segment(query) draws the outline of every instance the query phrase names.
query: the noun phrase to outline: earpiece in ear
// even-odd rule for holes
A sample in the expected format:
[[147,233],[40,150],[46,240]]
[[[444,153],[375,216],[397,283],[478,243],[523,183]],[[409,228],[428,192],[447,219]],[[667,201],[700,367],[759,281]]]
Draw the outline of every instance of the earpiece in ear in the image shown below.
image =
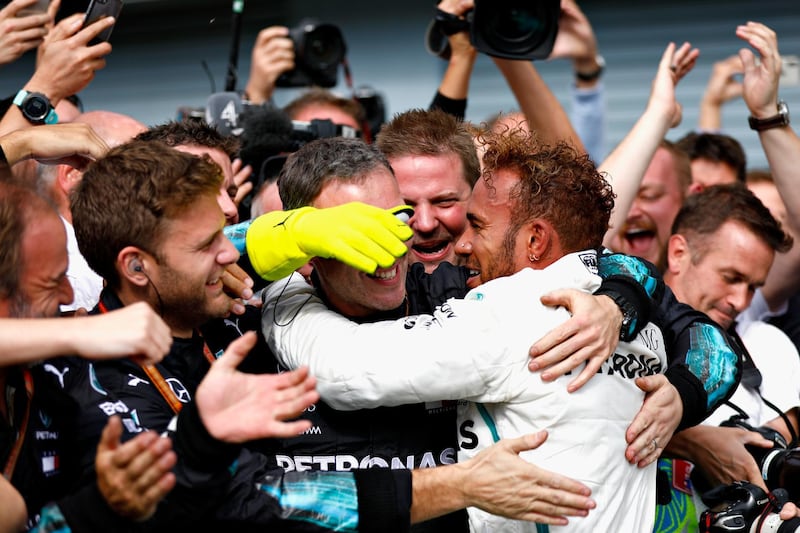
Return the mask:
[[143,268],[141,264],[138,260],[132,260],[130,264],[131,269],[135,272],[139,273],[143,272]]

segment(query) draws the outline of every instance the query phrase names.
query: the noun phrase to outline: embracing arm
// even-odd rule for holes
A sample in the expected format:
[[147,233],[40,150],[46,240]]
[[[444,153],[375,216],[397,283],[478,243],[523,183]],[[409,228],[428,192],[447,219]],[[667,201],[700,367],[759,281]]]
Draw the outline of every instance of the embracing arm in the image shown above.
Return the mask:
[[290,369],[307,364],[317,380],[319,393],[335,409],[351,409],[449,399],[473,399],[480,397],[482,401],[502,401],[503,389],[497,385],[521,367],[505,360],[506,349],[495,340],[503,325],[481,302],[474,300],[452,300],[437,309],[433,315],[420,315],[394,321],[358,324],[328,309],[297,274],[273,284],[266,291],[262,325],[264,336],[280,361]]

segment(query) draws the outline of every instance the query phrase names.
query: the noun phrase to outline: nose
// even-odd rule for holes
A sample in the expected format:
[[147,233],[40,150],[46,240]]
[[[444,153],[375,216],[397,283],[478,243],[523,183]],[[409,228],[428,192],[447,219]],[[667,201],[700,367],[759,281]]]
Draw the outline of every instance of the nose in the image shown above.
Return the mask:
[[238,222],[238,209],[226,191],[221,191],[217,198],[220,207],[224,214],[226,221],[226,225],[234,224]]
[[455,251],[457,255],[469,256],[472,252],[472,229],[468,226],[467,228],[461,236],[457,241],[455,245]]
[[220,249],[216,256],[217,263],[221,265],[226,266],[237,262],[240,256],[240,255],[235,246],[223,233],[219,233],[221,237],[220,242]]
[[429,203],[420,203],[414,206],[414,216],[410,219],[409,224],[415,232],[422,233],[431,233],[437,227],[437,220],[434,214],[432,207]]
[[748,284],[744,283],[739,283],[732,287],[728,297],[728,304],[735,309],[737,313],[740,313],[749,306],[752,299],[752,295],[749,288]]

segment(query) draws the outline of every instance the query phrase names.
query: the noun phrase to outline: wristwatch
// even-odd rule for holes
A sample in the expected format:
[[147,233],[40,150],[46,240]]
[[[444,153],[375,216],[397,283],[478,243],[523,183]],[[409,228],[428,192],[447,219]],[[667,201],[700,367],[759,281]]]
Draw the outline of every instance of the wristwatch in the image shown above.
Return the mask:
[[788,126],[790,123],[789,111],[787,103],[782,100],[777,103],[778,114],[764,119],[757,119],[751,115],[748,118],[750,128],[756,131],[762,131],[774,128]]
[[628,342],[635,338],[638,315],[636,308],[621,294],[614,290],[604,290],[601,294],[610,297],[619,308],[623,317],[619,336],[620,340]]
[[594,71],[586,73],[575,70],[575,74],[576,78],[582,81],[587,82],[595,81],[600,77],[604,70],[606,64],[604,59],[601,55],[597,54],[595,58],[595,61],[597,65],[597,69]]
[[24,117],[30,122],[37,125],[44,124],[54,124],[58,122],[58,117],[49,99],[44,94],[36,92],[32,92],[22,89],[15,96],[13,103],[18,106]]

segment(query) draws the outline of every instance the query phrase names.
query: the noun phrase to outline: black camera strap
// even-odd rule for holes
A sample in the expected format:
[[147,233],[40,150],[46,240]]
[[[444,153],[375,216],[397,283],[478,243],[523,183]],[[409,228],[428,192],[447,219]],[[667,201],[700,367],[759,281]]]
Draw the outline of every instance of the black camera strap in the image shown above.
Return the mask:
[[[791,436],[791,440],[788,447],[793,448],[798,444],[798,437],[793,425],[784,412],[761,394],[760,388],[764,379],[755,365],[749,353],[742,340],[735,329],[736,323],[731,326],[728,332],[741,349],[742,357],[742,365],[743,371],[741,380],[741,384],[750,389],[754,390],[762,401],[770,408],[778,414],[785,424]],[[725,400],[725,404],[735,410],[744,419],[750,418],[746,412],[729,400]]]

